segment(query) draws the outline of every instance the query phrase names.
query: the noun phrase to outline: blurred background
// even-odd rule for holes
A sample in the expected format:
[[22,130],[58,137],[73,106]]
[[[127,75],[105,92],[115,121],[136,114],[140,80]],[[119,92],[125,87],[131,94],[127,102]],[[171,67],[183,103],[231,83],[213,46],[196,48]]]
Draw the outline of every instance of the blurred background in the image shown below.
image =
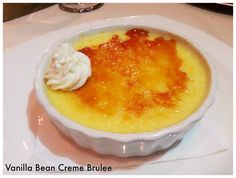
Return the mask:
[[[34,12],[48,7],[53,5],[56,3],[4,3],[3,6],[3,22],[5,22]],[[233,15],[233,4],[231,3],[189,3],[189,5],[204,9],[217,12],[226,14]]]

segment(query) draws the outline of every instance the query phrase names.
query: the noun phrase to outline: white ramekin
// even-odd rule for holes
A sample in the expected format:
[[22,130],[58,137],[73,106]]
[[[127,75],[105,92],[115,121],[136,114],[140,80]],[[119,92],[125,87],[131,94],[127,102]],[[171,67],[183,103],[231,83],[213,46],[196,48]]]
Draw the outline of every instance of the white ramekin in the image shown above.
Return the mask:
[[[111,24],[106,24],[102,26],[90,28],[84,28],[55,44],[45,52],[38,67],[35,79],[35,88],[37,97],[40,103],[51,117],[52,120],[59,129],[68,136],[72,138],[78,145],[92,150],[98,153],[106,155],[113,155],[121,157],[142,156],[149,155],[157,151],[163,150],[168,148],[176,142],[182,139],[184,135],[196,122],[200,120],[211,105],[213,103],[216,92],[217,84],[215,69],[211,61],[204,52],[196,46],[195,46],[205,58],[210,70],[211,78],[210,89],[207,97],[197,111],[193,113],[187,118],[181,122],[173,126],[166,128],[157,131],[133,134],[123,134],[113,133],[92,129],[74,122],[68,119],[57,111],[49,102],[44,92],[43,87],[44,83],[43,78],[44,70],[50,59],[51,55],[57,44],[65,41],[72,42],[81,35],[86,34],[95,33],[106,30],[121,28],[130,28],[129,25],[122,24],[119,26],[115,26]],[[170,29],[160,29],[174,33],[176,32]],[[151,28],[149,27],[141,27],[144,28]],[[185,38],[188,41],[192,41]]]

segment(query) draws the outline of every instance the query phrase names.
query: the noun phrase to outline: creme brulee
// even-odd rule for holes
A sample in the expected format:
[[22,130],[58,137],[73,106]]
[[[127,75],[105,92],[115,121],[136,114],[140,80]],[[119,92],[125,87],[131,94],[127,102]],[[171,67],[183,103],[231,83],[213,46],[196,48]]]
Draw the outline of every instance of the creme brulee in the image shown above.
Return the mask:
[[49,87],[45,85],[45,92],[51,104],[62,114],[73,121],[88,127],[109,132],[124,133],[137,133],[158,130],[175,124],[183,120],[197,110],[204,100],[209,90],[210,76],[208,66],[200,53],[188,43],[175,35],[159,31],[150,32],[143,29],[132,29],[127,31],[123,30],[106,32],[80,37],[74,44],[75,49],[87,55],[90,59],[92,71],[92,74],[83,87],[73,91],[69,91],[53,90]]

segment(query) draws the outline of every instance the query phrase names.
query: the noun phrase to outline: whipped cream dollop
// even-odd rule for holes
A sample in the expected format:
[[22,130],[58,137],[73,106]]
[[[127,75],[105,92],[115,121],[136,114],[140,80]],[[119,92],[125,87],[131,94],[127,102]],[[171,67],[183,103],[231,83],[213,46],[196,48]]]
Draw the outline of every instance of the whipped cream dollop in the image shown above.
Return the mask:
[[91,75],[91,66],[89,58],[84,54],[73,49],[73,47],[68,43],[63,43],[58,46],[53,54],[51,63],[50,64],[48,68],[44,77],[46,80],[46,84],[50,86],[53,90],[57,90],[70,91],[75,90],[79,88],[84,85],[87,80]]

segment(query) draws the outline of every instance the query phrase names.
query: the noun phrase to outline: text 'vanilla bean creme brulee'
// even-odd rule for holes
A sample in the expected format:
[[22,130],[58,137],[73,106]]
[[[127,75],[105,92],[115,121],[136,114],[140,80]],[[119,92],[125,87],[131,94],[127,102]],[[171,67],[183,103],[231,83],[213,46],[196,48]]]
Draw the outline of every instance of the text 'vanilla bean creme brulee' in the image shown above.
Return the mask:
[[[163,31],[155,30],[148,30],[140,28],[124,30],[114,30],[95,33],[88,35],[81,35],[71,46],[67,53],[73,53],[71,60],[78,50],[82,61],[79,66],[73,61],[67,64],[62,73],[69,73],[62,80],[55,71],[45,76],[45,92],[51,105],[60,113],[69,119],[77,123],[93,129],[116,133],[138,133],[154,131],[168,127],[181,122],[198,109],[206,97],[208,93],[210,82],[210,74],[208,66],[203,56],[189,43],[183,39],[175,35]],[[61,69],[63,62],[55,63],[55,59],[51,59],[57,69]],[[51,78],[54,73],[57,77]]]

